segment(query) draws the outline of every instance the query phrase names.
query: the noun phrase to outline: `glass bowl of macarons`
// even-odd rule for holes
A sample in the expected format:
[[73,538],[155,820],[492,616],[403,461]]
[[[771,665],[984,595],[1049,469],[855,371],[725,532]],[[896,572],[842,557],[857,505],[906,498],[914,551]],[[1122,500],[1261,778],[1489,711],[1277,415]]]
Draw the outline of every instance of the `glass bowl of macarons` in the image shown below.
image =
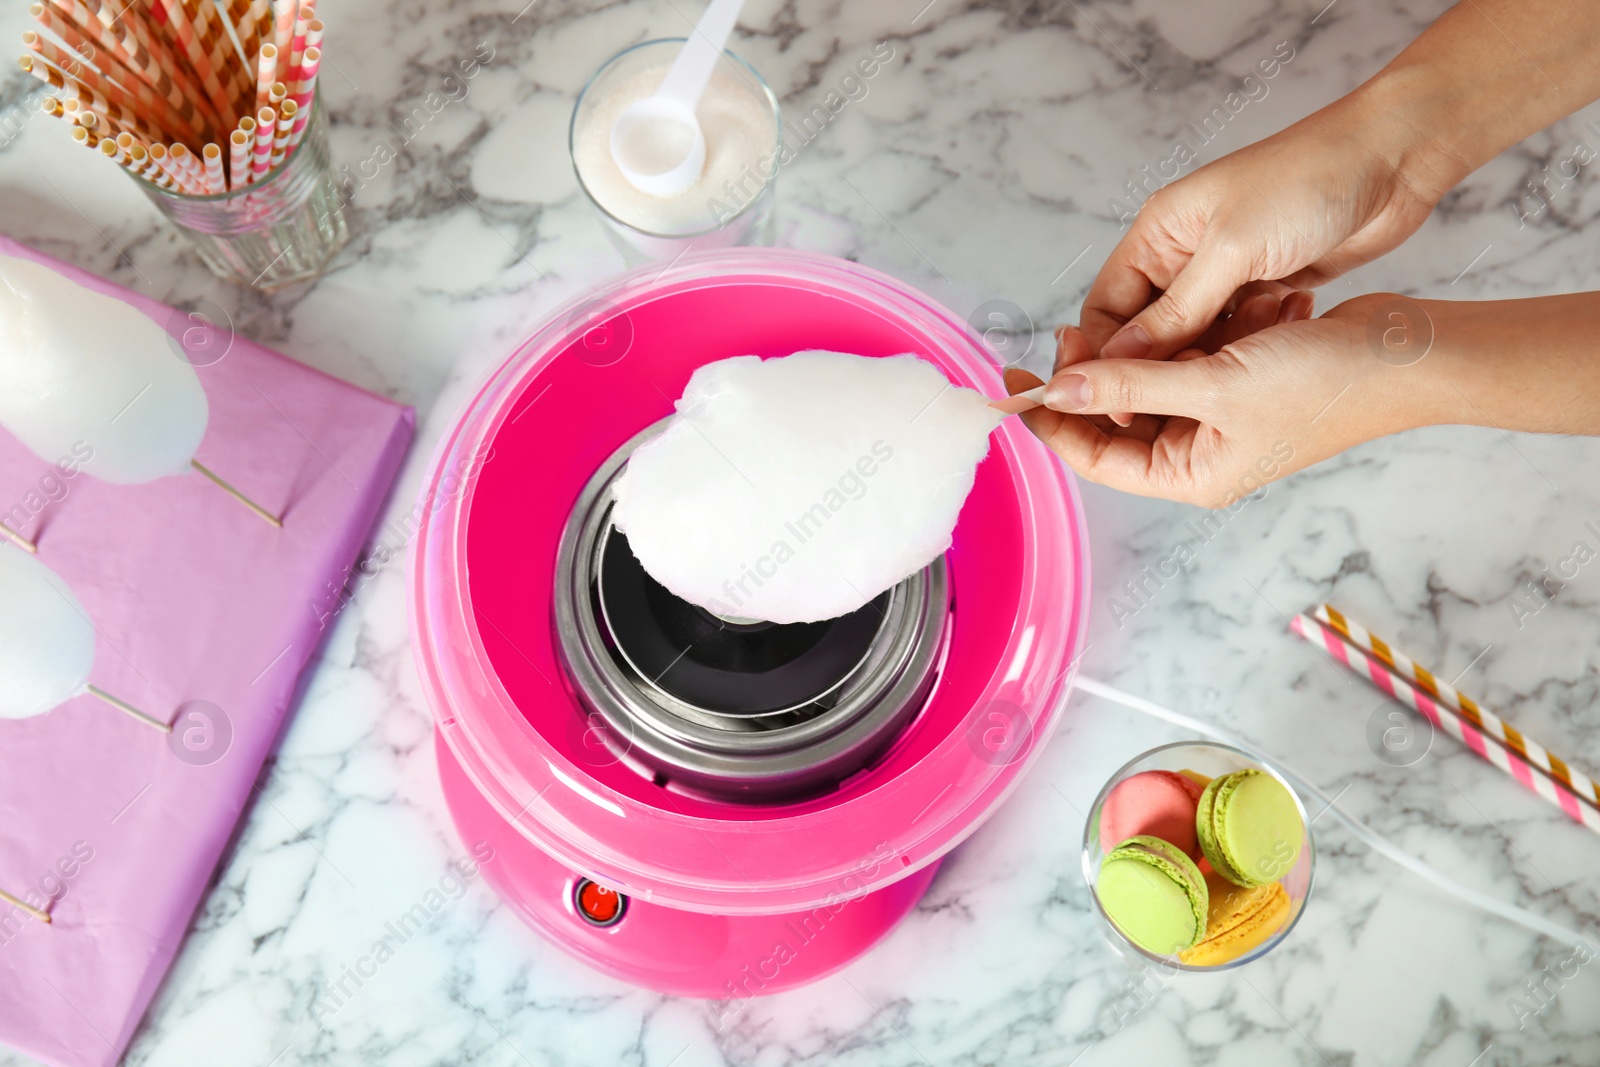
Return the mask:
[[1181,971],[1206,972],[1234,968],[1259,958],[1284,939],[1299,920],[1311,891],[1316,856],[1305,809],[1298,795],[1277,770],[1231,746],[1198,742],[1171,744],[1152,749],[1122,767],[1103,787],[1089,814],[1083,849],[1084,872],[1096,909],[1106,924],[1113,946]]

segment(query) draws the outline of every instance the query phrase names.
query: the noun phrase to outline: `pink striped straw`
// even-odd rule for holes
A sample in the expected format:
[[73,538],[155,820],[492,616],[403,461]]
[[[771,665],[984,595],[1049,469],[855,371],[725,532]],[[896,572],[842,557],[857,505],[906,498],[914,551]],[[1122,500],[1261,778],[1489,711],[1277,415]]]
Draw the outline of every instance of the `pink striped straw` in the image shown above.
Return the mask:
[[270,169],[270,157],[276,125],[276,112],[270,107],[264,107],[257,111],[251,182],[259,181]]
[[168,159],[177,168],[189,190],[204,190],[203,176],[200,168],[185,145],[180,142],[172,145],[168,152]]
[[292,0],[283,0],[277,11],[274,32],[274,43],[277,55],[277,66],[275,80],[285,81],[292,43],[294,27],[297,19],[296,3]]
[[258,55],[256,108],[268,105],[273,84],[276,80],[277,50],[275,45],[269,42],[261,45]]
[[226,179],[223,168],[221,148],[213,142],[205,145],[202,150],[203,166],[208,189],[213,195],[227,192]]
[[1460,741],[1481,758],[1513,777],[1525,787],[1564,812],[1573,820],[1600,834],[1600,812],[1580,801],[1576,795],[1537,771],[1519,755],[1487,738],[1476,727],[1443,708],[1426,693],[1392,672],[1380,661],[1362,649],[1346,643],[1335,630],[1306,615],[1298,615],[1289,623],[1292,630],[1315,646],[1323,648],[1347,669],[1366,678],[1383,693],[1401,701],[1419,712],[1435,726]]
[[248,183],[250,176],[250,165],[253,142],[250,134],[240,128],[230,135],[230,155],[229,172],[231,180],[230,189],[235,190],[242,188]]
[[267,102],[270,106],[277,107],[286,99],[288,94],[286,84],[282,81],[277,81],[270,87],[269,98]]
[[299,78],[299,71],[306,45],[305,38],[312,16],[302,7],[301,13],[296,17],[290,49],[287,59],[287,77],[283,76],[281,67],[279,79],[292,86],[294,81]]
[[298,143],[309,120],[314,101],[317,77],[321,58],[321,50],[317,48],[308,48],[305,57],[305,64],[302,69],[304,76],[298,92],[293,96],[300,111],[291,145]]

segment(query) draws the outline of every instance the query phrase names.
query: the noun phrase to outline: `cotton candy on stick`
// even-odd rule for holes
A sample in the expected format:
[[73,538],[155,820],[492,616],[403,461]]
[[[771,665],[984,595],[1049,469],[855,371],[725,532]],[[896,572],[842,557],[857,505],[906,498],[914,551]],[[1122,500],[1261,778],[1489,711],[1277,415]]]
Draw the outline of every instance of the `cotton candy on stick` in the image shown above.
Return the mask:
[[786,623],[818,621],[853,611],[943,554],[988,445],[988,434],[1004,419],[980,393],[952,385],[936,367],[912,355],[874,358],[810,350],[781,358],[738,357],[701,366],[693,375],[666,430],[637,448],[614,488],[613,520],[648,573],[674,594],[720,616]]
[[166,733],[170,727],[87,682],[95,660],[95,631],[84,608],[63,580],[40,560],[11,548],[0,548],[0,718],[21,719],[46,713],[67,700],[87,692],[146,724]]
[[73,452],[75,443],[86,443],[94,453],[83,469],[104,481],[119,484],[142,483],[195,468],[273,526],[282,523],[194,459],[210,418],[206,397],[192,366],[173,350],[168,333],[134,307],[76,284],[46,266],[15,257],[0,256],[0,423],[48,463]]

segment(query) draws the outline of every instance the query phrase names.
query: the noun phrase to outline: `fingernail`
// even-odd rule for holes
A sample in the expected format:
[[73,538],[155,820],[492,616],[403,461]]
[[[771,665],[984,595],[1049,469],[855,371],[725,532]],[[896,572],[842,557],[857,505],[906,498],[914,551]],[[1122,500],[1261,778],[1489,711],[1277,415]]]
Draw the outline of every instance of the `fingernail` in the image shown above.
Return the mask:
[[1078,373],[1070,373],[1055,378],[1045,387],[1044,401],[1047,406],[1061,410],[1076,411],[1089,405],[1092,400],[1093,390],[1086,376]]
[[1314,305],[1314,295],[1304,290],[1297,290],[1285,299],[1283,306],[1283,322],[1292,322],[1308,317]]
[[1253,332],[1271,325],[1276,321],[1281,305],[1277,297],[1270,294],[1260,294],[1253,300],[1245,311],[1245,323]]
[[1121,330],[1104,345],[1100,354],[1101,358],[1143,358],[1151,351],[1153,344],[1149,334],[1140,324],[1130,324]]

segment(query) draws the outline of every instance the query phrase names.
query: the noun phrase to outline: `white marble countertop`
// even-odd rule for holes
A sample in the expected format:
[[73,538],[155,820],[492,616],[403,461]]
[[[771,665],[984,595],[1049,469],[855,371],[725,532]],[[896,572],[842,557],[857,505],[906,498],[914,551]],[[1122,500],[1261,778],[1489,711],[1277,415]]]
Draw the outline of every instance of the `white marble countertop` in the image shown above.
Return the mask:
[[[313,1021],[311,997],[462,854],[436,783],[430,722],[407,646],[401,564],[383,569],[337,620],[279,756],[126,1062],[135,1065],[702,1065],[1125,1064],[1567,1064],[1600,1062],[1600,966],[1582,965],[1521,1028],[1510,1005],[1569,952],[1441,897],[1324,822],[1315,899],[1289,942],[1244,971],[1142,987],[1102,943],[1077,863],[1083,811],[1108,773],[1141,749],[1185,735],[1080,695],[1033,773],[1002,811],[949,859],[911,919],[844,974],[757,1002],[721,1032],[704,1003],[663,998],[600,976],[540,941],[477,881],[333,1017]],[[1417,765],[1391,768],[1368,751],[1365,725],[1381,701],[1285,633],[1285,617],[1325,599],[1342,605],[1574,760],[1600,766],[1600,579],[1587,568],[1520,627],[1512,604],[1600,518],[1600,442],[1447,427],[1375,442],[1290,479],[1228,519],[1183,571],[1119,628],[1110,605],[1119,588],[1188,537],[1194,509],[1087,489],[1096,588],[1086,673],[1233,728],[1308,771],[1351,812],[1458,879],[1576,927],[1600,922],[1600,842],[1445,737]],[[1324,0],[1008,0],[751,0],[732,45],[768,77],[791,113],[811,110],[878,41],[891,41],[897,58],[781,173],[778,243],[850,256],[918,284],[963,313],[993,297],[1021,304],[1044,327],[1070,319],[1119,229],[1110,199],[1160,160],[1264,58],[1293,55],[1199,153],[1206,160],[1292,122],[1372,73],[1447,4]],[[422,429],[396,497],[408,504],[432,445],[470,387],[557,303],[622,266],[574,184],[564,144],[575,91],[606,56],[632,41],[682,34],[700,6],[673,0],[407,0],[323,0],[334,156],[352,167],[395,151],[351,205],[357,234],[336,268],[309,290],[267,298],[216,282],[130,184],[39,117],[0,142],[0,231],[166,301],[214,300],[244,333],[314,366],[418,407]],[[1376,288],[1436,297],[1513,297],[1594,287],[1600,184],[1586,169],[1525,226],[1512,211],[1524,181],[1584,143],[1600,148],[1597,108],[1499,157],[1453,194],[1405,248],[1327,288],[1321,306]],[[409,141],[397,131],[461,56],[493,50],[465,98],[447,103]],[[2,111],[31,87],[15,70],[0,82]],[[20,4],[6,7],[0,39],[15,41],[26,25]]]

